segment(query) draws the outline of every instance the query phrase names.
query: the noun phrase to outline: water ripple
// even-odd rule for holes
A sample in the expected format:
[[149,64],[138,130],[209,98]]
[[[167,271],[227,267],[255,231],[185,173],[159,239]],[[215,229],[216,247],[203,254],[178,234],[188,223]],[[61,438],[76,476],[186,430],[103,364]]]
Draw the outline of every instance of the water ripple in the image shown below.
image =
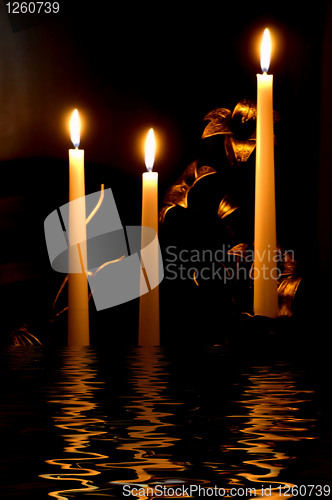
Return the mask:
[[[238,431],[245,437],[237,440],[237,444],[227,449],[245,452],[248,458],[243,460],[246,470],[238,473],[238,477],[243,477],[256,487],[258,485],[257,491],[265,486],[271,486],[269,498],[280,498],[279,485],[292,487],[293,483],[280,479],[281,473],[289,465],[289,461],[295,458],[289,455],[289,443],[315,439],[319,436],[313,433],[317,419],[300,416],[304,405],[312,400],[313,390],[296,387],[299,374],[293,373],[289,366],[281,364],[276,366],[253,366],[247,382],[243,388],[243,398],[236,402],[244,413],[240,415],[229,415],[229,418],[238,420]],[[288,446],[283,446],[284,442]]]
[[47,468],[39,477],[66,487],[51,488],[49,496],[61,499],[88,496],[121,497],[124,485],[149,490],[149,494],[135,497],[146,500],[156,493],[158,486],[198,485],[205,491],[215,486],[224,489],[225,493],[255,489],[256,498],[260,498],[262,488],[270,488],[269,498],[280,498],[278,487],[282,485],[292,486],[295,482],[290,472],[303,448],[298,444],[317,439],[317,412],[313,406],[314,390],[307,384],[304,376],[286,363],[256,363],[238,367],[217,352],[205,352],[205,363],[200,364],[201,357],[193,358],[174,356],[160,348],[150,349],[135,348],[121,353],[98,353],[90,349],[77,350],[68,348],[64,352],[53,385],[43,392],[50,409],[59,447],[57,455],[44,461]]

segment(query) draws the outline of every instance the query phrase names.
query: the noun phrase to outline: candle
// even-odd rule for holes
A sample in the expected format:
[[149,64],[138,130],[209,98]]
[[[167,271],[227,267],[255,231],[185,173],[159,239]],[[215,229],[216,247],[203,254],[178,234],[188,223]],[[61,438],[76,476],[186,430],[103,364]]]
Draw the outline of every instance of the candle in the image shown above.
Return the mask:
[[261,48],[261,65],[263,74],[257,74],[257,119],[256,142],[256,167],[255,190],[255,219],[254,242],[254,314],[273,318],[278,315],[277,271],[275,259],[276,255],[276,224],[275,201],[274,156],[273,105],[273,76],[267,73],[270,64],[271,44],[269,32],[267,28],[264,32]]
[[[145,227],[154,229],[158,234],[158,173],[152,171],[154,162],[156,144],[153,129],[150,129],[147,136],[145,146],[145,161],[147,172],[143,173],[142,184],[142,217],[141,222],[142,226],[141,237],[141,249],[145,248],[150,242],[150,238],[148,232]],[[139,346],[156,346],[160,345],[160,330],[159,307],[159,287],[157,286],[140,296],[139,313]],[[149,269],[150,273],[152,268],[154,276],[158,276],[159,266],[159,254],[157,245],[152,255],[149,255]],[[142,279],[142,287],[148,282],[148,278],[145,268],[144,261],[142,260],[142,269],[144,277],[144,282]]]
[[75,149],[69,149],[69,252],[68,298],[68,345],[89,345],[89,319],[88,296],[87,263],[86,234],[85,186],[84,171],[84,150],[78,149],[80,141],[80,121],[78,111],[75,109],[72,115],[70,126],[71,138]]

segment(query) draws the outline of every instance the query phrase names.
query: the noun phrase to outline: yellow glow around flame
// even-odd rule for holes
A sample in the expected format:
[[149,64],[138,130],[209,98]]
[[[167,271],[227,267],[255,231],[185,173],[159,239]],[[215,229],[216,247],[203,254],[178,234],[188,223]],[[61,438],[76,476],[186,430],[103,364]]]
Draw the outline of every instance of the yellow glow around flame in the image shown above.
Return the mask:
[[267,72],[269,68],[270,64],[271,52],[271,47],[272,47],[270,34],[268,29],[266,28],[264,31],[261,44],[260,60],[261,64],[261,68],[263,72]]
[[156,144],[154,132],[153,128],[151,128],[148,132],[145,143],[145,164],[148,171],[152,171],[154,163],[156,147]]
[[78,148],[78,147],[80,143],[80,131],[81,125],[78,111],[79,110],[75,109],[72,114],[72,116],[70,122],[70,128],[71,140],[74,146],[74,147]]

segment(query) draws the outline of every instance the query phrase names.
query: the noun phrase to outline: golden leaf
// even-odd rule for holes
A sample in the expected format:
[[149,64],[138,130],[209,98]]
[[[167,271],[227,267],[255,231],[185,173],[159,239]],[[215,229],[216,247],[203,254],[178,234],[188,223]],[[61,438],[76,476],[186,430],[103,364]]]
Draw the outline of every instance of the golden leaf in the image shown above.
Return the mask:
[[[211,111],[205,116],[204,120],[209,120],[208,124],[205,128],[202,135],[202,139],[220,134],[226,135],[224,144],[227,157],[231,166],[235,166],[246,162],[255,148],[256,142],[256,112],[257,114],[256,102],[244,98],[237,103],[232,114],[231,111],[224,108],[217,108]],[[274,122],[280,121],[280,117],[279,113],[274,111],[273,116]]]
[[278,316],[286,316],[291,317],[293,314],[293,306],[296,293],[301,282],[302,278],[298,276],[296,277],[289,276],[282,279],[279,284],[278,289],[279,309]]
[[241,243],[233,247],[227,252],[229,255],[233,255],[241,257],[245,257],[248,248],[248,244],[244,243]]
[[225,138],[225,149],[227,157],[231,165],[234,166],[234,165],[246,162],[255,148],[256,144],[256,139],[241,140],[237,139],[233,136],[228,136],[230,137]]
[[232,213],[237,209],[239,208],[238,206],[234,204],[230,197],[226,194],[221,201],[218,208],[218,218],[223,219]]
[[231,127],[233,134],[239,138],[247,139],[255,135],[256,127],[256,112],[257,110],[255,102],[247,99],[243,99],[238,102],[233,111],[232,116],[231,123]]
[[39,345],[42,345],[41,341],[34,335],[29,331],[28,327],[25,323],[23,326],[16,329],[10,334],[11,340],[14,346]]
[[220,134],[231,134],[230,126],[231,114],[230,110],[223,108],[216,108],[208,113],[203,120],[205,121],[209,120],[208,124],[205,128],[202,135],[202,139],[209,137]]
[[208,175],[216,173],[216,170],[208,166],[202,166],[198,168],[198,161],[196,160],[189,165],[184,172],[166,192],[163,202],[166,206],[162,208],[159,214],[159,220],[163,223],[165,216],[169,209],[177,205],[187,209],[188,205],[188,194],[190,190],[199,180]]
[[286,251],[283,255],[282,266],[282,271],[279,280],[278,288],[279,310],[278,316],[287,316],[289,317],[293,315],[293,306],[296,293],[301,282],[302,278],[299,274],[298,265],[294,258],[292,254],[287,253]]

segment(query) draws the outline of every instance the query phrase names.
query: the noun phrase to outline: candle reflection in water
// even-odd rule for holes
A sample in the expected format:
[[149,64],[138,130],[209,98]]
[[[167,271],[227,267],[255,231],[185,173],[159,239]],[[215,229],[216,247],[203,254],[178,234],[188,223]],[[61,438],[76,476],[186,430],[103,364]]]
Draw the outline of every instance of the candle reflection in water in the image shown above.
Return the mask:
[[[54,387],[53,396],[48,402],[60,406],[60,410],[57,410],[54,418],[55,426],[63,431],[62,436],[66,444],[63,451],[65,457],[52,459],[45,461],[50,465],[58,467],[58,471],[41,475],[41,477],[74,484],[77,487],[50,492],[49,496],[59,499],[67,499],[67,493],[72,494],[76,492],[85,492],[99,489],[93,483],[92,478],[101,473],[92,467],[95,461],[108,458],[108,456],[91,451],[91,440],[106,433],[104,420],[96,417],[97,405],[94,401],[95,393],[104,383],[96,380],[97,371],[93,367],[95,360],[92,352],[82,346],[65,351],[63,366],[59,376],[58,387]],[[76,484],[80,483],[79,489]]]
[[[205,488],[217,486],[225,489],[226,493],[242,488],[255,488],[257,498],[280,498],[278,485],[304,484],[300,468],[304,449],[310,449],[303,442],[316,438],[317,407],[314,403],[314,394],[303,373],[287,363],[260,363],[241,366],[240,372],[221,356],[209,356],[200,370],[198,357],[187,361],[171,356],[160,347],[146,348],[134,348],[113,354],[96,352],[88,347],[66,348],[63,352],[62,370],[56,372],[56,379],[47,391],[47,402],[51,403],[57,438],[65,443],[63,451],[52,452],[56,458],[46,460],[47,468],[41,471],[45,480],[62,481],[62,489],[49,487],[49,496],[60,499],[74,498],[84,496],[122,497],[124,484],[140,492],[139,498],[145,500],[161,485],[166,487],[196,485]],[[216,373],[225,375],[225,380],[215,384]],[[271,494],[260,497],[262,487],[271,489]]]
[[[285,366],[281,365],[276,367],[264,365],[253,368],[243,393],[244,398],[237,402],[247,414],[241,415],[232,415],[228,418],[240,419],[238,431],[244,434],[244,438],[238,440],[234,446],[227,446],[226,451],[244,451],[248,457],[243,460],[244,471],[236,475],[245,479],[257,490],[257,499],[263,488],[271,487],[269,498],[280,498],[279,485],[293,486],[292,483],[280,480],[282,470],[289,468],[289,461],[297,458],[289,455],[289,443],[312,439],[316,439],[312,432],[316,421],[315,415],[309,418],[301,418],[301,405],[310,402],[313,391],[309,390],[298,389],[296,383],[296,375]],[[233,478],[233,483],[242,484],[240,479]],[[266,498],[266,494],[262,496]]]
[[[131,369],[131,383],[136,393],[130,398],[130,404],[125,404],[124,408],[135,413],[132,423],[127,426],[128,439],[118,446],[118,450],[129,451],[133,460],[119,464],[107,464],[107,466],[130,470],[133,478],[125,481],[121,479],[112,482],[115,484],[138,484],[142,487],[150,485],[156,479],[154,475],[160,471],[164,479],[165,473],[185,470],[186,465],[172,461],[172,454],[170,448],[180,439],[172,436],[171,428],[176,424],[167,421],[167,417],[174,417],[174,412],[161,411],[160,406],[172,405],[172,411],[175,404],[182,404],[171,401],[165,393],[166,384],[165,375],[167,368],[163,353],[157,348],[150,348],[138,349],[128,362]],[[149,496],[140,496],[140,500],[145,500]],[[159,479],[158,484],[164,482]]]

